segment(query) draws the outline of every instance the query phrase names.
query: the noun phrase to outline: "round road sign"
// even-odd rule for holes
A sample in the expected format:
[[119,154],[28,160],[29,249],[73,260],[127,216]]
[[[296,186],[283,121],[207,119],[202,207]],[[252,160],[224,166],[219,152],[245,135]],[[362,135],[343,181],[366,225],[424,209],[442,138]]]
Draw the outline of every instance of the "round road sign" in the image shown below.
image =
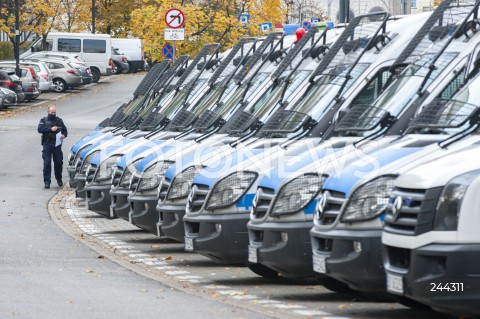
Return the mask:
[[165,22],[169,28],[175,29],[183,27],[185,23],[185,17],[184,13],[180,10],[175,8],[172,8],[167,11],[165,15]]

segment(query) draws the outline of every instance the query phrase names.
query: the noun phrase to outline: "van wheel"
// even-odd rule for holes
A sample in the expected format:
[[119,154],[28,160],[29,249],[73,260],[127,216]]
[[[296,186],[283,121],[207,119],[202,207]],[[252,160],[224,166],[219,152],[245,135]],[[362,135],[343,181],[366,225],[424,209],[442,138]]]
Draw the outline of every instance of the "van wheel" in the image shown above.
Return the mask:
[[431,306],[430,308],[429,306],[418,302],[412,299],[402,296],[395,296],[395,300],[402,305],[409,308],[417,310],[431,310]]
[[357,293],[357,292],[350,288],[348,285],[337,280],[329,277],[323,277],[319,279],[319,284],[323,286],[329,290],[334,292],[344,294],[348,294]]
[[251,271],[260,276],[264,278],[270,279],[274,279],[279,278],[279,273],[261,264],[251,263],[250,262],[247,266]]
[[95,68],[92,68],[91,70],[93,78],[92,77],[92,82],[95,83],[97,83],[99,80],[101,75],[99,70]]
[[61,79],[58,78],[53,80],[53,91],[58,92],[65,92],[67,89],[67,83],[62,79]]
[[118,63],[114,62],[113,61],[114,68],[113,66],[112,73],[113,74],[118,74],[122,71],[123,71]]
[[130,63],[129,61],[128,63],[128,67],[127,67],[121,71],[123,72],[121,73],[125,74],[129,73],[132,68],[131,64]]

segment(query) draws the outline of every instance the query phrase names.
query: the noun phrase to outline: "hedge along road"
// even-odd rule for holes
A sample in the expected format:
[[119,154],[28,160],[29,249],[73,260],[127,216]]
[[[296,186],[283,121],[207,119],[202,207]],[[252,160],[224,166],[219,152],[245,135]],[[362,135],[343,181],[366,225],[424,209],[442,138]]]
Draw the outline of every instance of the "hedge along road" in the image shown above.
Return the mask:
[[[59,190],[54,181],[50,190],[43,189],[42,166],[40,137],[36,130],[40,118],[46,115],[46,107],[54,104],[57,108],[57,114],[64,119],[69,131],[63,150],[65,159],[73,143],[90,131],[103,119],[111,114],[122,102],[126,102],[141,79],[142,75],[117,75],[84,90],[77,90],[56,101],[48,102],[39,107],[7,112],[8,116],[0,116],[0,244],[0,318],[152,318],[156,316],[188,318],[265,318],[267,313],[261,314],[229,304],[221,303],[213,298],[189,294],[140,275],[105,258],[82,243],[82,238],[73,238],[62,231],[47,214],[47,203]],[[69,180],[64,169],[64,181]]]

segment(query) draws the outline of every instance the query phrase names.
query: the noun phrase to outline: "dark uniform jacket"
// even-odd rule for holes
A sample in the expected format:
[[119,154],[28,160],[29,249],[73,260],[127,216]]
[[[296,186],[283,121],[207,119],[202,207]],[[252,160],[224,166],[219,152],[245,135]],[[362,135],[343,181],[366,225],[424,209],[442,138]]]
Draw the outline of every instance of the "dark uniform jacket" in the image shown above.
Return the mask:
[[[49,120],[48,117],[43,117],[40,121],[38,125],[38,132],[42,134],[42,145],[46,142],[55,142],[56,138],[56,134],[59,132],[66,137],[67,137],[68,134],[67,129],[63,122],[62,118],[57,117],[56,116],[54,120]],[[51,129],[54,126],[58,126],[56,127],[62,128],[56,131],[52,131]]]

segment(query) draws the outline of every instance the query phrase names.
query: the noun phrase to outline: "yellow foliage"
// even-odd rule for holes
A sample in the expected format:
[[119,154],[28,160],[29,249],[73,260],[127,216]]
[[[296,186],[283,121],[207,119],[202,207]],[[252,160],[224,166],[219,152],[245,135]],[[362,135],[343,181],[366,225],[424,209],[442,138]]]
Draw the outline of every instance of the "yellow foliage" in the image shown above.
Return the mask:
[[[133,11],[131,18],[131,28],[134,34],[143,39],[145,52],[154,60],[159,60],[163,59],[161,49],[168,42],[164,40],[164,30],[166,26],[164,19],[166,11],[171,8],[180,8],[186,15],[185,32],[185,41],[177,41],[177,54],[187,54],[194,55],[207,43],[220,43],[224,49],[229,48],[241,38],[247,36],[257,36],[259,23],[268,21],[274,24],[282,21],[283,11],[280,5],[280,0],[263,0],[263,2],[255,0],[248,0],[243,3],[225,0],[215,0],[198,4],[189,3],[170,0],[155,0],[151,1],[143,0],[149,4]],[[248,13],[250,17],[249,24],[245,25],[239,22],[238,14],[242,12]]]

